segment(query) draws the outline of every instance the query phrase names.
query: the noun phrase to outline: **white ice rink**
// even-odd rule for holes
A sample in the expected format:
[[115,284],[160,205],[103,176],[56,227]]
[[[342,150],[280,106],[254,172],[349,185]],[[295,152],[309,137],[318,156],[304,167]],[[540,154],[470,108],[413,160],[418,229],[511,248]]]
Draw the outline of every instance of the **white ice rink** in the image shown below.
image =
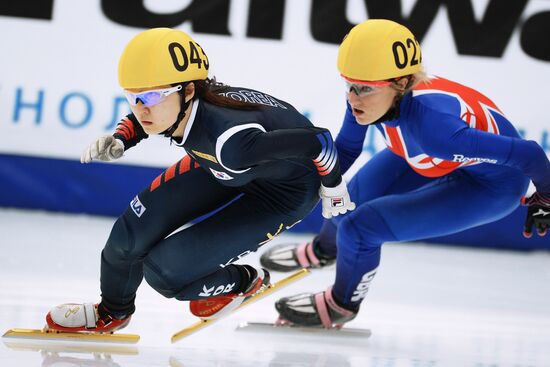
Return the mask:
[[[135,346],[86,343],[20,341],[4,338],[0,344],[0,367],[48,366],[53,367],[202,366],[311,367],[537,367],[550,366],[550,253],[521,253],[441,247],[417,244],[386,244],[383,249],[382,264],[359,315],[348,327],[371,329],[371,338],[345,337],[340,335],[235,331],[238,324],[245,321],[272,321],[277,317],[272,303],[277,297],[300,292],[322,290],[333,281],[334,268],[318,271],[297,283],[192,336],[172,345],[169,340],[172,333],[196,320],[187,311],[187,304],[164,299],[143,282],[138,294],[136,315],[124,332],[141,334],[141,341]],[[0,329],[2,333],[11,327],[42,328],[45,313],[54,305],[66,302],[97,301],[99,292],[99,254],[115,219],[10,210],[0,210]],[[283,235],[272,241],[278,243],[305,239],[305,236]],[[257,254],[247,257],[247,262],[257,263]],[[272,273],[275,281],[284,274]]]

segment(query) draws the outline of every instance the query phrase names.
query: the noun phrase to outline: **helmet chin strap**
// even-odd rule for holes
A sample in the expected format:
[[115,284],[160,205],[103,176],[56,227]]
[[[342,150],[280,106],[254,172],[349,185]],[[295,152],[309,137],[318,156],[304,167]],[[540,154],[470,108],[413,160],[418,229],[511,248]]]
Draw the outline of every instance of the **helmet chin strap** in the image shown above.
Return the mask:
[[392,105],[386,113],[374,122],[371,124],[376,124],[387,121],[398,119],[400,115],[400,103],[403,96],[403,95],[397,96]]
[[185,99],[185,90],[188,82],[183,85],[182,90],[178,91],[180,98],[180,112],[179,112],[175,122],[167,129],[159,134],[163,135],[170,138],[170,142],[174,140],[172,136],[179,126],[186,114],[186,111],[190,104],[192,100],[192,98],[186,102]]
[[410,77],[406,85],[403,90],[398,92],[397,96],[396,96],[392,105],[389,109],[383,116],[376,120],[373,124],[377,124],[385,121],[389,121],[394,120],[399,118],[400,114],[400,104],[402,99],[406,93],[402,92],[407,90],[414,82],[414,78]]

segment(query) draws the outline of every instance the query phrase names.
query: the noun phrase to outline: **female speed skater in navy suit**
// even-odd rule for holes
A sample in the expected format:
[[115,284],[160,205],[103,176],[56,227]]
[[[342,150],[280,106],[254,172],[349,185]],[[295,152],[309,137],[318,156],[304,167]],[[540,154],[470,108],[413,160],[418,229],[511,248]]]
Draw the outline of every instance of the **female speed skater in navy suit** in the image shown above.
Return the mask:
[[[269,273],[261,268],[233,263],[301,220],[321,199],[327,215],[338,215],[354,208],[341,177],[336,150],[328,130],[316,127],[291,105],[265,93],[247,88],[226,86],[207,77],[210,61],[201,46],[185,32],[167,28],[154,28],[140,33],[128,43],[119,61],[119,82],[133,112],[119,123],[114,134],[101,137],[91,143],[81,157],[82,164],[97,160],[107,161],[121,158],[124,152],[145,141],[151,135],[162,135],[181,148],[185,157],[170,167],[134,198],[126,210],[116,221],[101,255],[101,301],[97,303],[65,303],[54,308],[45,316],[49,329],[71,332],[111,332],[126,326],[134,313],[137,290],[144,278],[157,292],[166,297],[189,301],[191,313],[203,319],[213,319],[229,313],[247,299],[264,290],[269,284]],[[192,225],[180,231],[175,230],[188,223]]]

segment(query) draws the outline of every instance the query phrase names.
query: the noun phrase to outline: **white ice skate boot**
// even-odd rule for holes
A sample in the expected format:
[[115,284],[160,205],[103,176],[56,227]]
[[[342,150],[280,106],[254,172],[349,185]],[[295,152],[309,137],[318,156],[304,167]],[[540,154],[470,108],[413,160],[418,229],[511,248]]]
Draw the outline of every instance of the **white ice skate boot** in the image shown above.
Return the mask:
[[117,319],[105,312],[101,312],[102,317],[98,311],[98,307],[103,307],[97,304],[88,303],[82,304],[74,304],[70,303],[60,305],[54,308],[47,314],[46,319],[48,328],[55,330],[67,332],[79,332],[83,331],[90,332],[112,332],[123,328],[130,322],[130,315],[122,319]]

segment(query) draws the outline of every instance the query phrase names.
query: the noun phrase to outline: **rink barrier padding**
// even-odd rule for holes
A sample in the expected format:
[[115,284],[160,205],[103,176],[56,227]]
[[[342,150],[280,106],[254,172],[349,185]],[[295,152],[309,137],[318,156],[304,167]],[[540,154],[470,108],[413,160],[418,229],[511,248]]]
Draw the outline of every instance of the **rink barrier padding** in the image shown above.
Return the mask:
[[[155,178],[163,174],[165,168],[105,163],[101,162],[97,163],[83,164],[76,160],[0,154],[0,207],[44,210],[71,213],[81,213],[117,217],[123,212],[136,194],[149,187]],[[520,206],[512,213],[501,220],[452,235],[424,240],[422,242],[489,248],[517,250],[550,250],[550,236],[542,237],[535,235],[529,240],[522,236],[523,223],[527,208]],[[310,215],[293,227],[290,231],[304,233],[316,233],[320,230],[322,219],[319,204]]]

